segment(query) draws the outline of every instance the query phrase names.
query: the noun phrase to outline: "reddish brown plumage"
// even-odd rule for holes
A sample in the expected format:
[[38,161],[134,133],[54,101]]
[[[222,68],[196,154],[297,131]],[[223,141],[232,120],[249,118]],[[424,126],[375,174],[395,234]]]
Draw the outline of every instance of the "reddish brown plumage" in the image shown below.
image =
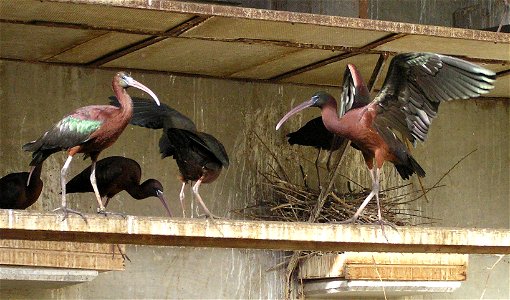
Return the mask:
[[[281,119],[276,128],[277,129],[292,115],[308,107],[321,107],[322,120],[326,129],[332,133],[350,140],[362,153],[370,172],[373,184],[372,191],[349,222],[354,222],[374,195],[379,206],[379,174],[384,162],[389,161],[394,164],[403,179],[408,179],[414,172],[421,177],[425,176],[425,172],[412,156],[407,148],[394,132],[399,132],[411,142],[424,141],[431,123],[436,116],[440,102],[455,99],[465,99],[487,93],[493,88],[495,73],[471,63],[455,58],[432,53],[404,53],[396,56],[390,64],[386,78],[380,91],[372,102],[368,102],[368,90],[356,68],[349,64],[345,70],[343,89],[338,110],[336,100],[327,92],[318,92],[308,100],[292,109]],[[379,208],[378,222],[382,222]]]
[[61,171],[62,205],[60,209],[64,211],[64,219],[67,215],[65,192],[65,174],[74,155],[81,152],[92,159],[92,172],[90,180],[95,192],[99,207],[98,211],[104,214],[105,210],[95,182],[95,166],[97,158],[102,151],[113,144],[124,130],[131,119],[133,111],[131,98],[126,91],[126,87],[133,86],[150,94],[159,106],[159,101],[152,91],[122,71],[113,76],[112,87],[120,103],[120,107],[109,105],[93,105],[79,108],[67,115],[37,140],[23,145],[24,150],[33,152],[31,165],[36,165],[40,163],[53,153],[67,149],[68,157]]

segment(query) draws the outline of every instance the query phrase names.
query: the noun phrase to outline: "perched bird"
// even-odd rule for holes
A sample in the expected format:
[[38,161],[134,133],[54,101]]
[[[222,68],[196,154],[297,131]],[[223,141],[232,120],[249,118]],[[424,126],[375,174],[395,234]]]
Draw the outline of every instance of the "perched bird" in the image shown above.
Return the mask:
[[[277,123],[277,131],[285,121],[298,112],[308,107],[317,107],[321,109],[322,120],[327,130],[351,141],[354,146],[362,152],[373,182],[372,190],[352,218],[341,223],[354,223],[370,200],[375,196],[378,208],[378,223],[383,224],[379,202],[379,174],[385,160],[392,162],[403,179],[407,179],[414,173],[421,177],[425,176],[425,172],[412,156],[402,141],[395,135],[394,131],[399,132],[412,143],[425,140],[432,120],[436,117],[440,102],[455,99],[465,99],[479,96],[490,91],[495,80],[495,73],[472,63],[460,59],[433,53],[404,53],[395,56],[391,62],[382,88],[372,101],[367,104],[357,107],[348,91],[342,94],[338,111],[336,100],[327,92],[317,92],[308,100],[292,109]],[[362,80],[359,74],[353,65],[347,65],[355,83]]]
[[143,90],[150,95],[159,106],[159,101],[156,95],[148,88],[135,80],[129,75],[123,72],[119,72],[113,77],[112,84],[113,90],[120,102],[120,107],[108,105],[94,105],[79,108],[64,117],[38,139],[24,145],[22,150],[33,152],[31,166],[38,165],[53,153],[67,149],[68,157],[61,171],[62,201],[61,207],[55,210],[62,210],[65,220],[69,212],[80,215],[85,219],[82,213],[67,208],[66,201],[66,173],[74,154],[83,153],[91,158],[92,162],[91,166],[92,170],[90,177],[90,181],[95,193],[99,207],[97,213],[107,214],[101,200],[97,186],[95,172],[96,162],[101,151],[112,145],[123,131],[131,119],[133,109],[131,99],[126,90],[130,86]]
[[[96,177],[99,193],[102,198],[106,198],[104,203],[105,209],[112,197],[124,190],[135,199],[140,200],[150,197],[155,197],[159,198],[169,216],[173,217],[163,193],[164,190],[162,185],[157,179],[148,179],[141,184],[141,167],[135,160],[119,156],[112,156],[97,161],[96,166]],[[68,194],[73,193],[79,193],[94,192],[90,181],[91,165],[69,181],[66,185],[66,190]]]
[[337,150],[340,145],[338,142],[341,138],[330,132],[326,129],[320,116],[309,121],[295,132],[292,132],[286,135],[288,139],[288,143],[291,145],[295,145],[310,146],[315,148],[319,150],[326,150],[333,151]]
[[[163,133],[159,143],[160,152],[163,158],[171,156],[175,159],[179,169],[182,186],[179,196],[183,213],[185,217],[184,200],[185,196],[184,191],[185,185],[189,182],[197,181],[192,187],[193,193],[208,216],[215,217],[206,206],[199,193],[199,188],[202,183],[209,183],[214,181],[220,174],[223,167],[228,167],[229,163],[228,156],[224,147],[216,138],[206,133],[197,131],[195,125],[190,119],[173,109],[163,103],[159,107],[148,101],[141,99],[133,99],[134,110],[131,124],[154,129],[163,129]],[[116,105],[117,101],[114,97],[110,97],[111,104]]]
[[44,184],[40,178],[42,167],[42,163],[41,163],[31,168],[31,172],[26,172],[12,173],[5,176],[0,179],[0,208],[5,209],[26,209],[36,202],[40,195]]
[[184,192],[185,185],[189,182],[196,182],[192,188],[194,194],[204,210],[211,218],[215,217],[206,206],[199,193],[199,188],[202,183],[210,183],[217,179],[220,174],[223,167],[228,167],[229,163],[228,156],[224,147],[215,137],[207,133],[176,128],[166,128],[159,142],[160,152],[163,158],[170,156],[174,158],[179,168],[182,185],[180,193],[180,200],[183,213],[185,217],[184,200],[185,195]]

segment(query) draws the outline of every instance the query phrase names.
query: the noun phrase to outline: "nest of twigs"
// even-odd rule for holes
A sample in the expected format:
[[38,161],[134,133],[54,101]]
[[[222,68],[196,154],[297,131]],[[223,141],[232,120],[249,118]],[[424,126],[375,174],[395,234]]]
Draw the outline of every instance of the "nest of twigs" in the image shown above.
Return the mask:
[[[275,174],[263,174],[264,180],[261,187],[261,194],[266,195],[256,204],[243,209],[243,214],[250,219],[261,220],[299,222],[305,222],[309,220],[312,213],[316,208],[321,191],[317,188],[313,188],[307,185],[293,183]],[[371,191],[364,188],[360,191],[339,192],[336,188],[327,195],[318,217],[314,222],[323,223],[332,223],[346,220],[352,217]],[[401,208],[407,204],[418,199],[419,197],[408,199],[409,195],[421,191],[407,191],[408,183],[381,191],[379,195],[381,201],[382,216],[384,220],[399,226],[412,225],[412,217],[421,217],[417,212]],[[375,198],[367,206],[358,220],[359,223],[374,223],[377,219],[377,208]],[[389,197],[390,191],[398,196]]]

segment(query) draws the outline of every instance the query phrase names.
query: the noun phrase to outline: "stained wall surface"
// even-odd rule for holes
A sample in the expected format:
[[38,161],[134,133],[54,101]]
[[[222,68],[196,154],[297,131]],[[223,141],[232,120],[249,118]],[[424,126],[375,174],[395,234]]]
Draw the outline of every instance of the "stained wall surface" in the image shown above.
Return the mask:
[[[231,165],[216,182],[202,187],[201,194],[211,210],[222,217],[244,218],[233,211],[253,203],[257,199],[258,173],[267,171],[274,167],[274,160],[267,152],[267,148],[276,150],[281,164],[291,167],[299,157],[310,157],[304,172],[314,174],[313,161],[317,152],[288,146],[283,136],[320,113],[315,108],[290,120],[279,133],[273,130],[276,122],[287,110],[309,97],[318,87],[283,85],[142,73],[132,73],[133,77],[148,86],[165,102],[193,119],[199,129],[214,135],[223,142],[230,156]],[[427,172],[425,186],[433,185],[454,164],[473,149],[477,149],[442,180],[445,186],[429,194],[429,204],[422,199],[414,203],[428,216],[437,218],[435,225],[445,226],[510,228],[509,148],[510,117],[508,100],[498,101],[469,100],[446,103],[441,106],[439,118],[434,121],[428,141],[414,150],[415,156]],[[91,282],[55,290],[2,290],[2,296],[14,299],[39,298],[281,298],[284,279],[282,271],[266,271],[283,260],[284,253],[268,251],[127,246],[131,261],[124,272],[106,272]],[[0,69],[0,175],[26,169],[31,156],[19,150],[23,144],[36,138],[65,114],[77,107],[93,104],[105,104],[112,93],[110,84],[114,71],[43,65],[1,61]],[[156,146],[161,132],[129,126],[114,146],[106,150],[101,156],[123,155],[137,160],[142,165],[143,178],[157,178],[163,183],[171,208],[176,214],[180,211],[178,201],[179,184],[177,167],[171,159],[161,160]],[[485,287],[485,298],[508,298],[509,266],[508,258],[504,258],[490,273],[487,269],[498,259],[493,256],[471,256],[468,279],[459,291],[451,294],[418,296],[429,299],[449,297],[455,299],[478,298]],[[59,178],[65,155],[57,152],[45,162],[42,177],[45,185],[41,198],[30,210],[47,211],[59,206]],[[123,191],[111,201],[110,210],[129,214],[165,216],[158,199],[153,198],[142,201],[134,201]],[[366,185],[370,181],[360,156],[351,149],[342,173]],[[96,203],[92,194],[69,196],[69,206],[90,213],[95,211]],[[384,168],[384,186],[400,182],[392,166]],[[89,165],[77,156],[71,165],[70,177]],[[134,89],[128,89],[130,95],[147,96]],[[186,192],[189,213],[191,196],[188,188]],[[296,172],[289,174],[296,180],[302,176]],[[414,179],[412,188],[419,188]]]

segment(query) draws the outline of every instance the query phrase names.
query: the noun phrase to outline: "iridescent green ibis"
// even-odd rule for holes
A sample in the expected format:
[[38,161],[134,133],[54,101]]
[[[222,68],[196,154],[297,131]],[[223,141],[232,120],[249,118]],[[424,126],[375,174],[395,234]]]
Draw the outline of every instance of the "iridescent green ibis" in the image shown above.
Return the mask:
[[[223,167],[228,167],[229,163],[228,156],[224,147],[221,142],[211,135],[203,132],[197,131],[195,125],[190,119],[167,105],[163,103],[159,107],[150,102],[142,99],[133,99],[134,110],[131,124],[152,129],[163,129],[163,133],[159,142],[159,147],[162,158],[169,157],[173,157],[178,165],[182,187],[179,196],[183,213],[185,217],[184,198],[185,198],[184,189],[188,182],[195,182],[192,188],[194,195],[203,209],[209,217],[215,217],[207,207],[199,193],[199,188],[202,183],[210,183],[217,179],[220,174]],[[111,104],[116,105],[118,103],[114,97],[110,97]]]
[[30,172],[25,172],[11,173],[1,178],[0,179],[0,208],[5,209],[26,209],[36,202],[40,195],[43,187],[43,182],[40,178],[42,167],[42,163],[32,167]]
[[66,150],[69,155],[61,171],[62,205],[54,211],[61,210],[64,215],[63,219],[67,218],[68,213],[74,213],[84,217],[82,213],[67,208],[66,199],[66,174],[73,157],[76,153],[81,153],[91,158],[92,162],[91,166],[92,170],[90,177],[90,181],[95,193],[98,205],[98,213],[107,214],[97,187],[95,174],[96,162],[100,153],[115,142],[129,123],[133,112],[132,101],[126,90],[129,87],[135,87],[144,91],[150,95],[159,106],[159,101],[156,95],[148,88],[135,80],[129,75],[123,72],[119,72],[113,77],[112,86],[114,92],[120,102],[120,107],[108,105],[94,105],[79,108],[64,117],[54,125],[39,138],[23,146],[23,150],[33,152],[31,166],[38,165],[51,155],[59,151]]
[[[362,153],[372,179],[372,190],[352,218],[341,223],[354,223],[371,199],[375,196],[378,208],[378,223],[383,224],[379,202],[379,179],[380,171],[385,161],[392,162],[403,179],[407,179],[414,173],[421,177],[425,176],[425,172],[394,132],[398,132],[415,145],[416,141],[425,141],[431,122],[437,115],[439,104],[444,101],[477,97],[490,91],[495,80],[495,73],[470,62],[460,59],[433,53],[404,53],[395,56],[391,62],[382,88],[372,101],[358,107],[354,106],[356,95],[366,97],[363,87],[357,95],[356,89],[342,93],[339,107],[334,97],[325,92],[317,92],[308,100],[292,109],[277,123],[277,131],[285,121],[298,112],[309,107],[317,107],[321,109],[322,120],[326,129],[334,134],[347,139]],[[346,66],[353,78],[354,86],[364,85],[361,77],[353,65]]]
[[[169,216],[173,217],[169,208],[164,193],[163,185],[156,179],[148,179],[140,184],[142,171],[140,166],[135,160],[119,156],[111,156],[97,161],[96,166],[96,181],[100,196],[104,199],[104,207],[106,208],[111,198],[122,191],[126,191],[129,195],[135,199],[140,200],[150,197],[157,197],[161,202]],[[91,166],[89,166],[69,181],[66,185],[66,191],[68,194],[73,193],[85,193],[94,191],[90,181]]]

